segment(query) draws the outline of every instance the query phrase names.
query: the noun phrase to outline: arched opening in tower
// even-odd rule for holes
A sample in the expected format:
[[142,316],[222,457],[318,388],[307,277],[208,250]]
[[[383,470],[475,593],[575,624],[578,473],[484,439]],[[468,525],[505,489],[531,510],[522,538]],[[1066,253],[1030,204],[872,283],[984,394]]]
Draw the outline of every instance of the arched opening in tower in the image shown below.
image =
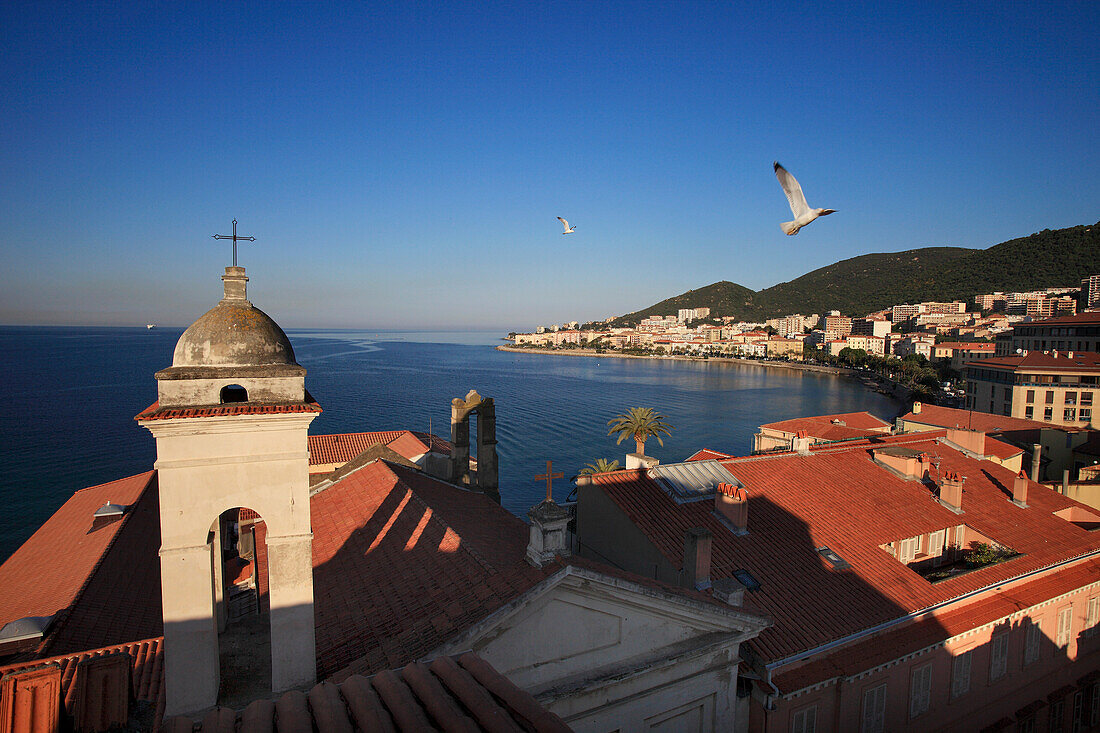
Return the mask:
[[242,402],[247,402],[248,398],[246,387],[236,384],[232,384],[222,388],[220,392],[220,404]]
[[215,568],[215,576],[219,637],[220,685],[218,704],[237,709],[255,699],[270,697],[272,676],[271,656],[270,609],[268,594],[268,558],[266,538],[266,523],[258,513],[246,507],[239,507],[225,511],[218,520],[216,533],[220,540],[216,562],[220,561],[221,573]]

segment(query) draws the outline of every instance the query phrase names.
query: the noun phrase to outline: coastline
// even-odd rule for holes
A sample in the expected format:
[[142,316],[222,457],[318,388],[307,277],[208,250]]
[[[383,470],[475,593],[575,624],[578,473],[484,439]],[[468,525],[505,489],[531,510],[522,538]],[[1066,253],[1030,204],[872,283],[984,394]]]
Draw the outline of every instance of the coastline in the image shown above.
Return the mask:
[[[908,389],[872,373],[858,371],[848,368],[795,362],[773,361],[766,361],[729,357],[710,357],[704,361],[749,367],[789,369],[830,374],[859,381],[867,389],[881,393],[904,405],[912,400],[911,395]],[[596,357],[627,359],[652,359],[700,362],[705,360],[698,357],[678,355],[661,356],[624,354],[609,352],[598,353],[592,349],[576,349],[553,351],[540,349],[522,348],[506,345],[496,345],[496,350],[505,352],[565,356]]]

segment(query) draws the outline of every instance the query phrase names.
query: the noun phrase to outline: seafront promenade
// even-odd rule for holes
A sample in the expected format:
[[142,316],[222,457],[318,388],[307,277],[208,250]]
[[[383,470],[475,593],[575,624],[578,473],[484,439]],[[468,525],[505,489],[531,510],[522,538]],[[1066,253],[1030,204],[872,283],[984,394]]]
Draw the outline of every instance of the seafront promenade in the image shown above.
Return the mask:
[[853,376],[857,373],[850,368],[782,361],[763,361],[732,357],[709,357],[705,359],[701,357],[681,355],[646,355],[624,354],[611,351],[598,352],[592,349],[581,348],[557,350],[552,350],[537,348],[522,348],[504,345],[495,346],[498,351],[561,356],[576,356],[627,359],[658,360],[678,360],[694,362],[707,362],[735,364],[763,368],[777,368],[837,374],[843,376]]

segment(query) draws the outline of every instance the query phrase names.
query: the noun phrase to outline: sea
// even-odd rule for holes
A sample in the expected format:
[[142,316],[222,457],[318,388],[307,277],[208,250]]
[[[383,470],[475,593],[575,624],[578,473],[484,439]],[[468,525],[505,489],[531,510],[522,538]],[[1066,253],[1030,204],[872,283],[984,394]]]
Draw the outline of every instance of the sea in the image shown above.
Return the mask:
[[[671,436],[646,442],[646,452],[666,463],[681,461],[702,447],[742,455],[750,450],[752,436],[761,424],[801,416],[866,410],[888,421],[900,412],[901,404],[848,378],[832,374],[748,364],[662,359],[632,359],[505,352],[493,348],[503,342],[499,332],[447,332],[288,330],[298,363],[307,369],[306,387],[324,410],[311,425],[310,434],[405,429],[428,431],[449,438],[450,402],[474,389],[496,403],[501,503],[520,518],[545,495],[546,461],[565,476],[552,484],[555,500],[566,501],[573,487],[569,479],[598,457],[622,462],[634,443],[607,435],[607,421],[635,406],[652,407],[673,427]],[[155,461],[155,441],[132,418],[156,399],[155,371],[171,365],[173,350],[183,328],[0,327],[0,559],[5,559],[77,490],[149,470]]]

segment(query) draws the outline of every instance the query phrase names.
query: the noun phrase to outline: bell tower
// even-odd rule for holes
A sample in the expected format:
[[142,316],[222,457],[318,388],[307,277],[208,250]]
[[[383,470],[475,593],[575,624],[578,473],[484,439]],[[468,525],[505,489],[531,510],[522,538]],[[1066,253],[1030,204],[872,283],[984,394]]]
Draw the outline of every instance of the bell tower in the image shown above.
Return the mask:
[[[270,633],[272,694],[315,681],[312,544],[308,482],[308,426],[321,410],[304,388],[305,369],[297,364],[288,337],[273,320],[246,300],[246,270],[237,266],[225,268],[223,299],[184,331],[175,348],[172,366],[156,373],[159,400],[135,418],[156,439],[161,531],[161,568],[167,715],[197,711],[216,705],[220,684],[219,630],[226,622],[224,546],[236,538],[226,536],[226,513],[248,508],[247,516],[262,521],[265,531],[266,595]],[[258,551],[251,567],[258,568]]]

